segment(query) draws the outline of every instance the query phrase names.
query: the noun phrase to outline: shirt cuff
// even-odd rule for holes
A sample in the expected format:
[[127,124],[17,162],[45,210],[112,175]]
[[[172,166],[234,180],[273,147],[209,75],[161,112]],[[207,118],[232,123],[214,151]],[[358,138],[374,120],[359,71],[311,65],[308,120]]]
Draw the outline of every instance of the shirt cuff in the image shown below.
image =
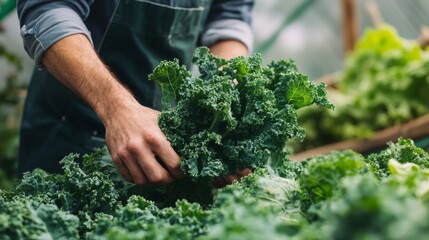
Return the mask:
[[92,42],[90,33],[80,17],[76,12],[68,8],[55,8],[44,13],[34,20],[27,24],[22,26],[21,31],[21,35],[23,39],[25,49],[29,55],[35,62],[37,66],[41,66],[41,59],[44,52],[53,44],[63,38],[75,34],[83,34]]
[[234,19],[227,19],[223,20],[219,20],[209,24],[204,30],[202,34],[201,40],[201,44],[206,46],[210,46],[218,41],[223,40],[237,40],[243,43],[247,48],[249,52],[253,52],[253,32],[249,24],[243,21]]

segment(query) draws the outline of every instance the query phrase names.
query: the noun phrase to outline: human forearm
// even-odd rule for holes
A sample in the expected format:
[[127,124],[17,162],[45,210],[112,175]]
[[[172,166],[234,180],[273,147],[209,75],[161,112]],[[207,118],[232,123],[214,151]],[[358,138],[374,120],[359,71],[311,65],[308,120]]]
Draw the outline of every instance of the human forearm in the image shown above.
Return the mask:
[[223,41],[219,41],[214,44],[210,46],[210,50],[213,54],[226,59],[230,59],[234,57],[241,56],[247,56],[248,54],[248,50],[246,46],[241,42],[236,40],[221,40]]
[[99,116],[106,125],[110,119],[109,115],[114,115],[113,111],[129,105],[137,103],[130,93],[118,82],[110,71],[104,65],[97,55],[88,39],[84,35],[76,34],[62,39],[50,47],[43,55],[42,62],[47,69],[62,83],[71,89],[85,101]]

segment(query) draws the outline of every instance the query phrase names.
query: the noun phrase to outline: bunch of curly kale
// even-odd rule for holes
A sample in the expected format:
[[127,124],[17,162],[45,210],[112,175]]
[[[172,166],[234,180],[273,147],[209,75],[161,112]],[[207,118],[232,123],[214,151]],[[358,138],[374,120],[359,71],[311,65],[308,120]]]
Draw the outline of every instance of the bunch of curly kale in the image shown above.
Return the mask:
[[286,153],[284,149],[286,142],[291,139],[302,139],[306,132],[298,125],[296,110],[314,103],[325,107],[332,108],[326,98],[325,84],[316,84],[310,81],[306,75],[298,72],[295,64],[292,60],[273,62],[266,67],[262,67],[262,60],[260,54],[255,54],[247,59],[243,57],[239,57],[229,60],[222,59],[210,54],[208,48],[198,48],[193,61],[198,67],[201,76],[192,78],[190,72],[176,61],[163,61],[148,78],[160,84],[162,91],[162,102],[164,108],[159,118],[160,127],[181,157],[181,167],[184,172],[193,179],[199,181],[236,172],[248,167],[255,169],[261,167],[269,160],[285,159]]

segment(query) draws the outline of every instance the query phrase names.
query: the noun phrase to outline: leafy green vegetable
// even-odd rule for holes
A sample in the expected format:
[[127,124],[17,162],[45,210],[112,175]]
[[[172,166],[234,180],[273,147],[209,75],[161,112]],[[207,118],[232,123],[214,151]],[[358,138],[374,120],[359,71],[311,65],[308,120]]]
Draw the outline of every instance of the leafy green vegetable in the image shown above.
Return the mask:
[[217,195],[214,205],[217,214],[215,223],[210,225],[207,234],[202,236],[201,239],[240,239],[244,238],[249,239],[283,239],[287,236],[292,236],[302,228],[307,222],[300,210],[300,202],[298,198],[300,189],[296,181],[289,179],[284,179],[261,170],[251,175],[244,177],[241,183],[236,182],[220,191]]
[[10,201],[6,201],[0,196],[0,233],[1,239],[20,240],[35,239],[45,239],[49,240],[58,239],[79,239],[77,228],[79,224],[79,220],[76,216],[61,210],[56,205],[50,204],[44,204],[25,197],[16,197]]
[[300,237],[305,238],[312,236],[316,239],[423,239],[427,238],[429,223],[429,210],[426,204],[422,200],[406,191],[398,191],[397,185],[393,185],[389,182],[380,183],[374,176],[370,175],[357,176],[344,178],[339,187],[331,199],[322,203],[317,213],[320,219],[312,224],[311,227],[305,230]]
[[[150,80],[154,80],[155,75],[157,82],[161,85],[162,93],[163,99],[162,97],[162,102],[163,106],[172,107],[176,99],[179,94],[179,88],[187,78],[191,77],[191,75],[184,66],[180,66],[177,59],[169,63],[165,62],[161,62],[159,66],[155,69],[153,74],[148,76]],[[174,66],[167,66],[171,64]]]
[[104,214],[98,215],[94,222],[93,231],[87,234],[87,239],[135,239],[192,239],[206,232],[205,226],[209,220],[209,215],[210,211],[205,211],[197,204],[191,204],[186,201],[178,201],[175,207],[160,209],[156,207],[154,203],[138,196],[132,196],[128,201],[127,205],[118,209],[113,216]]
[[382,179],[389,175],[390,171],[388,165],[389,161],[393,159],[402,163],[414,163],[425,168],[429,168],[429,154],[422,149],[415,146],[413,141],[411,139],[407,139],[399,138],[397,143],[388,142],[388,148],[376,154],[372,154],[367,158],[367,162],[373,167],[374,171],[378,177]]
[[50,174],[43,171],[44,170],[37,169],[30,173],[25,173],[23,179],[16,188],[17,194],[22,194],[33,198],[42,199],[42,202],[56,204],[61,210],[69,211],[73,214],[78,215],[80,219],[80,231],[88,231],[88,224],[97,212],[112,213],[120,203],[118,191],[113,183],[107,176],[107,175],[97,171],[91,172],[86,172],[80,168],[78,163],[74,160],[79,156],[76,154],[71,154],[59,162],[63,165],[64,174]]
[[316,204],[331,197],[335,189],[344,177],[349,176],[353,176],[365,173],[369,171],[368,166],[361,155],[351,151],[337,152],[335,151],[329,154],[318,156],[307,161],[304,169],[302,173],[298,178],[302,191],[301,201],[303,201],[303,209],[307,209],[311,206]]
[[[313,215],[313,222],[294,237],[298,239],[425,239],[427,234],[429,215],[428,201],[429,193],[429,174],[425,158],[427,154],[421,149],[416,147],[411,140],[400,138],[397,143],[390,143],[387,149],[366,159],[365,162],[369,163],[369,172],[365,171],[355,174],[344,176],[337,183],[336,188],[332,189],[330,197],[310,207],[307,216]],[[335,176],[337,170],[333,170]]]
[[[284,147],[286,142],[291,138],[301,139],[304,135],[304,130],[298,126],[296,110],[314,103],[327,107],[331,107],[326,98],[325,86],[316,84],[309,81],[308,77],[298,72],[295,65],[292,61],[281,61],[273,63],[265,67],[261,66],[262,61],[260,55],[255,54],[247,59],[243,57],[239,57],[229,60],[221,59],[210,54],[208,48],[198,48],[193,60],[198,66],[201,76],[192,78],[178,65],[177,61],[163,61],[148,78],[158,82],[162,88],[163,96],[164,109],[159,118],[159,125],[181,157],[181,169],[195,181],[210,181],[213,177],[231,174],[248,167],[255,169],[261,167],[271,158],[275,156],[284,159],[285,154]],[[171,96],[175,96],[176,104],[171,104]]]
[[6,65],[9,72],[4,79],[0,79],[3,84],[0,88],[0,171],[0,189],[11,189],[15,183],[16,175],[19,138],[19,126],[20,118],[23,106],[23,94],[25,87],[19,76],[18,72],[22,70],[22,60],[14,54],[10,52],[0,43],[0,61],[4,64],[3,69]]
[[[252,174],[216,192],[213,205],[203,205],[179,199],[171,207],[166,207],[162,198],[169,192],[159,190],[138,189],[122,180],[106,149],[99,150],[93,154],[85,156],[82,168],[75,162],[77,155],[70,155],[61,162],[65,170],[65,174],[51,174],[38,170],[26,174],[13,192],[0,191],[0,236],[6,239],[74,239],[102,240],[111,239],[278,239],[425,239],[429,233],[429,170],[427,166],[427,154],[409,140],[399,139],[398,143],[389,143],[388,148],[367,158],[352,151],[335,152],[310,159],[300,163],[280,162],[271,168],[257,170]],[[158,201],[152,201],[136,193],[146,195]],[[280,172],[284,177],[278,176]]]

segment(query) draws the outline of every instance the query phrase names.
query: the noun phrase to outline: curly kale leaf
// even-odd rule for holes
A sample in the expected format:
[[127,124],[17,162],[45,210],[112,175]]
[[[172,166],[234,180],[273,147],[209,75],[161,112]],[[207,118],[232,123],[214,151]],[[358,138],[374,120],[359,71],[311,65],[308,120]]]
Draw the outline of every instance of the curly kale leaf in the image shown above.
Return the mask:
[[189,177],[196,177],[200,176],[204,177],[209,176],[219,176],[225,172],[224,165],[222,164],[222,160],[215,155],[215,148],[219,148],[221,145],[221,136],[213,132],[205,131],[193,135],[189,142],[182,151],[181,158],[182,156],[182,170],[188,173]]
[[37,239],[45,239],[49,240],[56,239],[79,239],[79,234],[77,230],[79,223],[78,217],[67,212],[61,210],[55,205],[41,203],[32,199],[24,197],[14,197],[14,199],[10,201],[6,201],[0,197],[0,235],[2,239],[18,240]]
[[275,161],[270,161],[269,166],[278,176],[289,179],[298,179],[304,170],[307,162],[306,161],[300,162],[293,161],[281,159],[279,161],[273,160]]
[[298,235],[298,239],[423,239],[427,238],[427,230],[429,226],[429,211],[426,203],[412,194],[408,191],[399,191],[398,185],[390,183],[389,181],[380,183],[373,175],[359,175],[351,177],[346,177],[340,183],[332,198],[322,203],[316,212],[319,217],[318,221],[314,222],[304,231]]
[[260,201],[256,198],[251,197],[247,198],[242,196],[241,191],[237,190],[230,193],[229,198],[224,200],[222,207],[218,209],[220,215],[217,223],[210,226],[207,233],[199,239],[284,239],[286,234],[283,233],[283,223],[279,216],[274,213],[272,209],[262,206]]
[[390,159],[388,165],[391,175],[385,181],[391,185],[394,185],[397,189],[397,191],[409,194],[410,196],[414,196],[419,198],[428,203],[429,197],[429,169],[425,168],[414,163],[409,163],[411,162],[401,164],[401,163],[394,159]]
[[120,208],[112,215],[101,214],[95,219],[94,224],[93,231],[87,234],[87,239],[131,239],[159,239],[192,239],[205,233],[209,218],[210,211],[203,210],[200,205],[188,203],[186,200],[177,201],[174,207],[160,209],[155,206],[154,202],[149,201],[139,196],[131,196],[126,205]]
[[270,174],[263,170],[259,170],[253,174],[242,178],[241,183],[236,182],[220,190],[216,197],[214,205],[215,213],[215,221],[209,227],[208,233],[200,238],[203,239],[240,239],[244,238],[253,239],[282,239],[295,234],[308,223],[303,216],[299,208],[299,188],[298,183],[294,180],[286,179]]
[[321,155],[308,160],[307,161],[304,169],[298,179],[302,190],[301,200],[303,203],[303,210],[306,211],[309,207],[318,203],[331,197],[335,189],[340,183],[343,178],[349,176],[361,175],[370,172],[369,167],[365,161],[363,156],[350,150],[346,151],[340,152],[335,151],[325,155]]
[[161,85],[162,95],[162,104],[164,108],[171,108],[179,96],[178,91],[179,93],[179,88],[187,78],[192,75],[187,71],[186,67],[179,65],[179,61],[176,59],[170,62],[162,61],[155,69],[153,73],[147,77],[151,80],[156,80]]
[[[209,53],[209,49],[204,47],[200,48],[196,48],[195,54],[192,60],[192,62],[198,65],[198,69],[203,79],[210,79],[214,76],[219,74],[221,72],[220,68],[227,64],[227,60],[217,57]],[[154,80],[158,81],[157,79]]]
[[93,213],[98,212],[111,212],[115,209],[118,202],[119,195],[112,181],[104,174],[98,171],[90,172],[85,172],[75,160],[79,156],[76,154],[70,154],[60,161],[63,166],[64,174],[49,174],[41,170],[36,170],[30,173],[25,174],[22,180],[16,188],[18,192],[30,196],[37,196],[39,193],[45,195],[52,200],[63,209],[70,211],[75,214],[81,211]]
[[[50,174],[38,169],[25,174],[23,178],[16,187],[15,195],[25,195],[31,199],[45,203],[54,204],[62,210],[70,212],[80,217],[80,223],[79,230],[82,232],[87,231],[91,223],[92,219],[96,213],[112,213],[121,203],[119,199],[119,193],[114,184],[107,175],[99,171],[86,171],[80,167],[76,161],[78,154],[70,154],[60,161],[63,166],[64,174]],[[89,155],[85,157],[91,158]]]
[[379,153],[372,154],[368,156],[367,161],[372,167],[375,174],[381,179],[386,178],[390,173],[388,165],[390,159],[394,159],[400,163],[412,163],[416,164],[421,167],[425,168],[429,168],[429,154],[425,151],[419,147],[415,146],[413,140],[409,139],[399,138],[397,143],[389,142],[387,148]]
[[[260,54],[254,54],[248,58],[238,57],[228,60],[222,59],[210,54],[208,48],[198,48],[193,60],[202,75],[193,78],[186,74],[182,74],[173,85],[177,96],[174,107],[165,109],[159,117],[159,125],[178,153],[181,157],[181,169],[197,182],[209,181],[214,177],[230,174],[248,167],[256,169],[264,165],[270,158],[285,159],[286,152],[284,148],[287,141],[291,139],[302,139],[305,132],[298,124],[296,109],[308,106],[314,103],[327,107],[331,107],[326,98],[325,86],[316,84],[309,81],[308,77],[298,72],[295,64],[292,60],[275,62],[263,67]],[[171,93],[171,86],[165,84],[165,72],[180,72],[184,69],[178,65],[176,61],[163,61],[150,78],[159,83],[164,92]],[[166,94],[165,98],[170,99],[170,95]]]

